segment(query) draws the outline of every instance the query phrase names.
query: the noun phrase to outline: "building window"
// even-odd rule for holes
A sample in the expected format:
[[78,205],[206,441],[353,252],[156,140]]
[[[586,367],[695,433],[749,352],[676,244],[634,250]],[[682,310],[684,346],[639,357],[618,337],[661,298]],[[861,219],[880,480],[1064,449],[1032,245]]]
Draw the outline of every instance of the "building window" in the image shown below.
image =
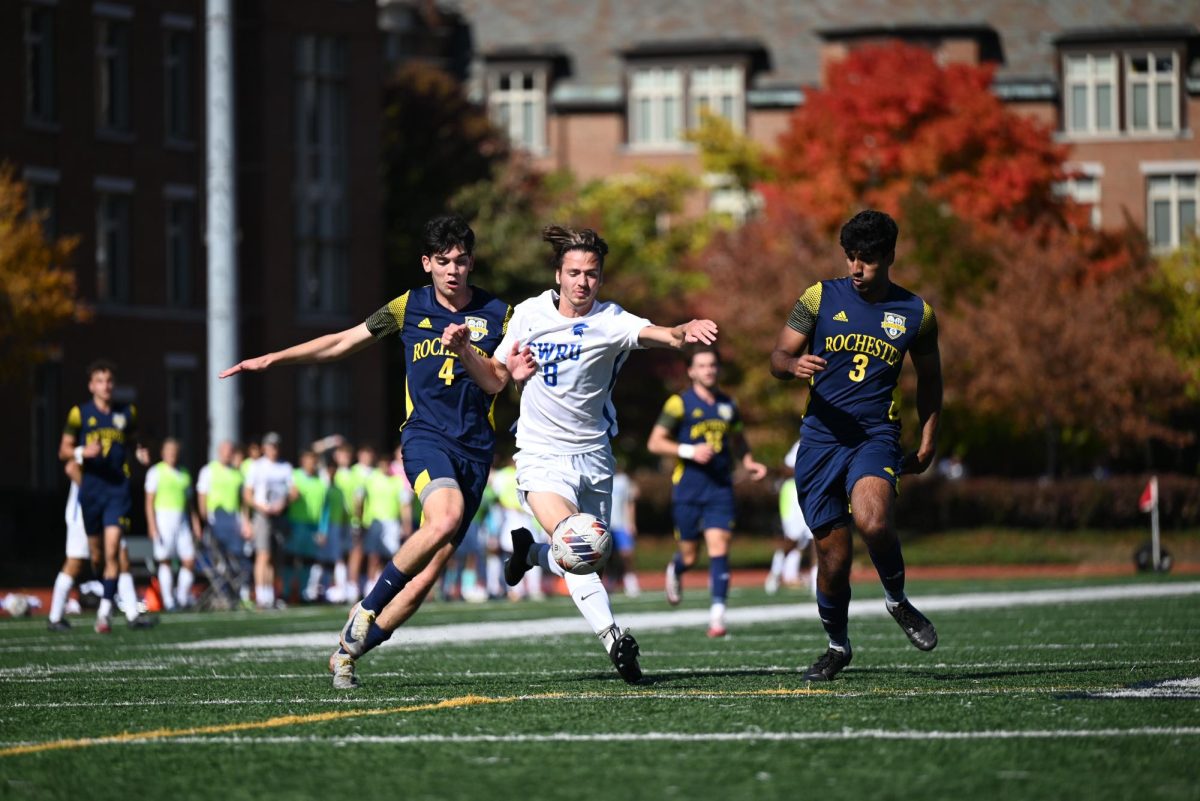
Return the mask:
[[180,27],[168,27],[164,35],[164,104],[166,136],[168,140],[178,142],[191,142],[194,137],[193,116],[194,76],[194,36],[192,30]]
[[169,305],[179,307],[191,307],[194,301],[194,279],[195,201],[187,196],[167,197],[165,210],[166,224],[166,271],[167,301]]
[[57,115],[55,83],[55,21],[53,9],[44,7],[26,7],[25,14],[24,46],[25,50],[25,110],[27,120],[34,123],[53,124]]
[[1200,195],[1196,173],[1148,175],[1147,192],[1148,205],[1147,222],[1147,232],[1150,243],[1157,251],[1176,248],[1196,231],[1198,221],[1197,214],[1200,203]]
[[719,66],[715,65],[692,70],[690,77],[690,107],[691,111],[689,123],[692,128],[699,127],[702,109],[722,117],[731,123],[735,130],[744,131],[744,82],[742,68],[735,66]]
[[490,74],[488,85],[488,104],[491,116],[496,125],[505,131],[513,144],[529,152],[537,153],[545,151],[545,118],[547,83],[547,75],[544,69],[501,69]]
[[102,131],[122,133],[130,131],[130,25],[127,19],[101,17],[96,20],[96,105],[97,127]]
[[1066,131],[1074,133],[1102,133],[1114,131],[1116,126],[1115,89],[1117,78],[1117,59],[1113,53],[1101,54],[1070,54],[1065,57],[1064,64],[1066,111]]
[[181,462],[186,464],[189,460],[190,454],[195,452],[196,444],[193,440],[194,382],[194,370],[187,368],[170,368],[166,370],[167,383],[166,406],[166,435],[180,440]]
[[1101,179],[1103,175],[1103,165],[1096,163],[1067,165],[1067,170],[1071,173],[1068,178],[1055,186],[1055,193],[1060,196],[1069,198],[1087,211],[1089,224],[1094,229],[1099,229],[1102,221],[1100,204],[1101,198]]
[[653,67],[636,69],[631,73],[629,98],[630,144],[648,146],[678,145],[683,128],[683,72],[676,68]]
[[295,55],[296,144],[294,229],[296,240],[298,309],[304,314],[338,314],[348,310],[348,259],[347,180],[346,176],[347,150],[346,49],[343,41],[331,37],[301,36],[297,41]]
[[297,394],[296,398],[298,447],[305,448],[316,440],[335,433],[348,437],[353,437],[349,373],[343,365],[301,368],[297,375]]
[[98,195],[97,204],[96,261],[97,287],[97,298],[102,301],[121,303],[129,302],[130,296],[131,232],[131,195],[124,191],[107,191],[102,188]]
[[1178,59],[1175,53],[1138,52],[1126,54],[1127,96],[1127,129],[1137,132],[1171,132],[1178,129],[1179,81]]
[[22,175],[27,191],[26,205],[28,214],[40,217],[41,225],[45,238],[49,241],[58,237],[58,192],[59,170],[34,167],[29,167],[24,170]]

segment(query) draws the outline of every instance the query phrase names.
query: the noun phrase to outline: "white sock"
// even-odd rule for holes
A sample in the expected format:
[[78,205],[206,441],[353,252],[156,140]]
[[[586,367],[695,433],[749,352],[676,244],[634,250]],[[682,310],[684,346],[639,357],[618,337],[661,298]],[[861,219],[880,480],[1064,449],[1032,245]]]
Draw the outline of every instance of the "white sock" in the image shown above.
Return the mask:
[[597,635],[615,624],[608,594],[598,574],[578,575],[565,572],[564,577],[574,603]]
[[799,579],[799,572],[802,555],[800,549],[795,549],[788,554],[784,563],[782,574],[784,582],[791,583],[796,583]]
[[339,590],[344,599],[348,593],[347,579],[348,573],[346,564],[342,561],[335,562],[333,583]]
[[544,598],[544,592],[542,587],[543,571],[539,565],[538,567],[531,567],[526,574],[525,579],[525,583],[527,590],[527,595],[533,598]]
[[272,607],[274,603],[274,588],[270,585],[261,585],[256,594],[256,599],[260,607]]
[[[544,569],[557,576],[564,577],[570,575],[550,557],[550,545],[545,543],[535,543],[531,549],[531,555],[536,557],[537,564]],[[570,586],[569,580],[567,585]]]
[[502,562],[499,555],[489,554],[486,563],[486,587],[490,596],[497,597],[503,594],[503,589],[501,586]]
[[49,621],[53,623],[62,620],[65,606],[68,596],[74,584],[74,579],[64,572],[60,571],[57,575],[54,584],[49,615]]
[[123,610],[127,620],[134,620],[139,616],[138,603],[135,587],[131,573],[125,572],[119,574],[118,579],[118,589],[117,593],[123,607]]
[[169,564],[165,563],[160,563],[158,569],[157,578],[158,576],[163,607],[168,611],[172,610],[176,607],[176,603],[174,589],[174,578]]
[[102,598],[99,605],[97,613],[97,619],[104,619],[106,620],[111,617],[112,607],[112,600],[107,598]]
[[714,625],[723,624],[725,615],[726,607],[725,603],[715,603],[711,605],[710,612],[710,623]]
[[251,594],[249,585],[243,585],[239,590],[239,596],[241,601],[249,601],[251,598]]
[[633,597],[640,594],[640,585],[637,576],[634,572],[630,571],[624,575],[624,590],[627,595]]
[[781,549],[777,549],[773,555],[770,568],[770,576],[779,577],[783,572],[785,557],[785,552]]
[[191,606],[191,591],[194,579],[194,574],[189,568],[181,566],[178,577],[178,585],[176,589],[177,600],[180,607],[187,608]]
[[307,600],[314,600],[318,598],[321,578],[324,572],[323,567],[320,563],[314,563],[310,569],[307,584],[303,592],[303,597]]

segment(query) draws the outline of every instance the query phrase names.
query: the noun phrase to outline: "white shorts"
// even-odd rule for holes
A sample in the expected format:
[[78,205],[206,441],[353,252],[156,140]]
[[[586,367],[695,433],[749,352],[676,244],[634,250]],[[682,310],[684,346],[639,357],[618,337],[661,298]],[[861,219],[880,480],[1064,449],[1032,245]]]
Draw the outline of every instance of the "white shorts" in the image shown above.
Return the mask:
[[615,460],[609,447],[579,454],[547,454],[518,451],[514,457],[519,493],[523,507],[529,509],[525,496],[531,492],[552,492],[572,503],[579,511],[593,515],[607,522],[610,512]]
[[782,519],[783,534],[789,540],[795,543],[798,548],[806,548],[813,539],[813,535],[802,514],[797,509],[794,515]]
[[74,513],[67,518],[67,526],[65,556],[68,558],[85,560],[90,559],[90,551],[86,531],[83,523],[81,510],[76,502]]
[[187,515],[183,512],[158,511],[155,516],[157,525],[158,537],[153,540],[153,556],[155,561],[162,562],[177,558],[182,561],[192,560],[195,555],[194,542]]

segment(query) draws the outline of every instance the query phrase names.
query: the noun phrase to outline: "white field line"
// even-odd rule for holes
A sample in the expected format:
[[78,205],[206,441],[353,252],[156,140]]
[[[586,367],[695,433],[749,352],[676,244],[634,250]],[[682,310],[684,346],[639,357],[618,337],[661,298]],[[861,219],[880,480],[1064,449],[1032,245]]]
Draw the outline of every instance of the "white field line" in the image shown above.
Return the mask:
[[[942,611],[996,610],[1016,607],[1189,596],[1200,594],[1200,581],[1149,585],[1143,584],[994,593],[974,593],[917,598],[917,606],[927,614]],[[523,639],[590,632],[586,622],[578,615],[530,620],[403,627],[385,645],[428,646],[503,639]],[[265,648],[335,648],[337,643],[337,631],[315,632],[211,639],[178,644],[176,648],[187,650]],[[818,620],[815,602],[733,608],[726,614],[729,626],[802,620]],[[637,632],[701,626],[708,623],[709,610],[685,610],[666,612],[646,612],[620,615],[619,623]],[[851,617],[876,617],[888,614],[880,600],[851,602]]]
[[[112,744],[127,745],[293,745],[302,744],[335,745],[471,744],[483,743],[500,745],[538,743],[693,742],[770,742],[883,740],[890,741],[952,741],[1070,739],[1101,739],[1143,737],[1200,737],[1200,727],[1142,727],[1138,728],[996,730],[966,731],[927,730],[845,729],[832,731],[734,732],[689,733],[664,731],[575,733],[565,732],[542,734],[457,734],[314,736],[211,736],[132,739]],[[4,743],[7,748],[22,744]]]

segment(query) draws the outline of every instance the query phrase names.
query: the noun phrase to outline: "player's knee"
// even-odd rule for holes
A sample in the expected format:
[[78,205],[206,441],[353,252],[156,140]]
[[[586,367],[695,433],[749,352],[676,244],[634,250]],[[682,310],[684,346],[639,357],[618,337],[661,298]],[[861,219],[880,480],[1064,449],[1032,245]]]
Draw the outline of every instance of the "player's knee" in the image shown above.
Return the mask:
[[856,517],[855,524],[864,540],[870,545],[885,540],[890,535],[890,528],[886,516],[879,514],[867,514],[860,517]]

